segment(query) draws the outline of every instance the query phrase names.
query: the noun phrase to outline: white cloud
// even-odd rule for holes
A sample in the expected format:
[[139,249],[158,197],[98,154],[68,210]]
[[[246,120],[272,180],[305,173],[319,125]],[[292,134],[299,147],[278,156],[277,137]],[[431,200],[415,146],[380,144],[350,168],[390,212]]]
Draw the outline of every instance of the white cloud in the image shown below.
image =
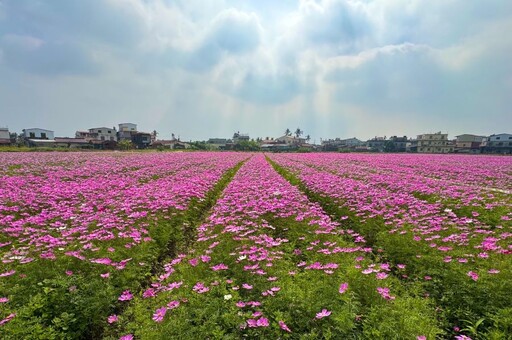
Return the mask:
[[[7,2],[0,2],[0,69],[10,76],[0,79],[0,99],[11,111],[35,117],[38,112],[52,112],[47,121],[59,125],[70,112],[97,120],[116,111],[115,117],[139,120],[184,130],[190,129],[190,138],[206,137],[209,126],[224,131],[253,129],[264,134],[270,123],[279,125],[278,131],[298,125],[312,135],[331,137],[346,130],[349,138],[355,136],[350,131],[366,136],[390,133],[391,127],[423,126],[430,121],[440,125],[447,124],[444,120],[460,123],[463,116],[474,123],[479,112],[485,111],[498,121],[510,107],[511,74],[509,58],[512,48],[511,36],[504,33],[512,30],[512,2],[495,0],[485,2],[400,0],[378,1],[356,0],[318,0],[249,2],[240,0],[176,1],[161,0],[51,1],[20,0]],[[17,92],[8,90],[11,84],[23,84],[22,77],[39,80]],[[191,117],[209,125],[205,127],[190,124]],[[38,99],[33,104],[23,101],[27,96]],[[65,88],[65,99],[59,92]],[[387,132],[377,133],[380,127]]]

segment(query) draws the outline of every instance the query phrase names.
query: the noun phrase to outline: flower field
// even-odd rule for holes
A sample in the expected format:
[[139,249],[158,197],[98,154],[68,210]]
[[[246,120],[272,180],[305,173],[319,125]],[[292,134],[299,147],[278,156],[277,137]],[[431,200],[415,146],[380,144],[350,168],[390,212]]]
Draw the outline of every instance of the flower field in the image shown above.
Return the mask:
[[233,339],[248,338],[361,339],[507,339],[512,332],[512,161],[511,157],[426,155],[296,154],[196,153],[0,153],[0,334],[2,338],[73,339],[77,338],[136,339],[188,338]]

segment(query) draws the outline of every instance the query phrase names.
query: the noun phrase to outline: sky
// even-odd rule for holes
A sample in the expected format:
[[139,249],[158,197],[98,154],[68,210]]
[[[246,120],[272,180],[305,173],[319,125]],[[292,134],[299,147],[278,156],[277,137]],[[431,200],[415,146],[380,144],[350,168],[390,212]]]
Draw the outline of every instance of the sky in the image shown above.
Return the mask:
[[512,131],[512,0],[502,0],[227,0],[0,0],[0,125],[18,133],[25,128],[38,127],[54,130],[56,136],[73,136],[75,131],[127,122],[137,123],[140,131],[157,131],[160,139],[169,139],[172,133],[184,140],[203,140],[213,137],[231,137],[235,131],[255,137],[280,137],[288,127],[292,132],[298,127],[317,144],[321,139],[402,135],[413,136],[423,133],[442,131],[452,137],[464,133],[487,135]]

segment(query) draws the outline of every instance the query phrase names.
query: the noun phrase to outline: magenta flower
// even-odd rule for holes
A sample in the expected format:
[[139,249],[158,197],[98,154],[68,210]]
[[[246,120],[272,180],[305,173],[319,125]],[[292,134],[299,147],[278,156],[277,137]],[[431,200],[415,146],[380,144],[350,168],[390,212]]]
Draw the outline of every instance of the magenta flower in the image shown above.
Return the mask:
[[122,336],[118,339],[121,340],[133,340],[134,338],[132,334],[128,334],[123,336]]
[[0,303],[6,303],[10,300],[6,297],[1,297],[0,299]]
[[172,300],[174,301],[170,301],[167,305],[167,308],[171,310],[177,308],[180,304],[180,302],[176,300]]
[[115,315],[111,315],[107,318],[107,322],[110,324],[117,322],[119,320],[118,316],[114,314]]
[[389,300],[394,300],[395,298],[395,296],[391,296],[390,293],[390,289],[386,287],[377,287],[377,291],[384,299]]
[[477,281],[479,277],[477,273],[472,271],[469,271],[467,274],[472,280]]
[[329,311],[326,309],[322,309],[322,311],[320,311],[320,312],[316,314],[316,319],[321,319],[325,317],[329,317],[327,316],[331,315],[331,311]]
[[193,290],[194,291],[199,294],[202,294],[209,291],[210,289],[210,288],[205,286],[204,283],[200,282],[198,282],[194,285]]
[[157,309],[153,315],[152,320],[159,323],[162,322],[166,314],[167,310],[166,306],[161,308]]
[[421,336],[417,336],[416,340],[427,340],[427,337],[423,335],[419,335]]
[[120,301],[129,301],[133,299],[133,297],[132,293],[128,290],[127,290],[123,292],[118,299]]
[[143,292],[143,298],[148,298],[157,296],[156,295],[156,293],[154,289],[153,288],[149,288]]
[[221,263],[221,264],[216,265],[211,267],[212,270],[214,271],[227,270],[228,268],[228,266],[224,264]]
[[345,293],[348,288],[349,285],[348,282],[344,282],[346,283],[342,283],[339,288],[339,293],[341,294]]
[[0,273],[0,277],[5,277],[10,276],[16,273],[16,271],[15,270],[11,270],[3,273]]
[[11,314],[7,316],[7,317],[2,320],[0,320],[0,326],[7,323],[13,319],[16,315],[15,313],[11,313]]
[[262,317],[258,319],[248,319],[247,322],[248,327],[252,328],[263,327],[267,327],[269,326],[269,322],[267,318]]
[[282,321],[280,321],[278,322],[281,329],[288,332],[291,332],[291,329]]

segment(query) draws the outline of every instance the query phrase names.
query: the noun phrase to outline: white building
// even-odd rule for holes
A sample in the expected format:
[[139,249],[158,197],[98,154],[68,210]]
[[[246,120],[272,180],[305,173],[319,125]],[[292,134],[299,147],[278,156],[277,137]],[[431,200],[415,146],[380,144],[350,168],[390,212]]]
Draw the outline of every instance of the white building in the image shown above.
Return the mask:
[[275,139],[277,142],[287,144],[302,144],[306,143],[306,140],[307,139],[298,137],[285,135]]
[[132,123],[121,123],[117,125],[119,126],[119,132],[123,132],[132,131],[137,132],[137,125]]
[[10,139],[10,134],[8,128],[4,128],[0,127],[0,139]]
[[10,143],[10,134],[8,128],[4,128],[0,127],[0,145],[9,145]]
[[448,139],[448,134],[443,134],[440,132],[435,133],[423,134],[417,136],[417,141],[418,145],[417,150],[418,153],[448,153],[454,151],[454,146]]
[[50,140],[54,140],[54,131],[44,129],[36,128],[31,128],[29,129],[24,129],[22,130],[24,138],[27,139],[33,139]]
[[502,133],[500,134],[494,134],[486,138],[482,141],[481,145],[483,152],[490,153],[512,154],[512,134]]
[[117,141],[117,132],[115,128],[101,127],[97,127],[99,128],[92,128],[88,130],[90,135],[91,140],[92,139],[104,141]]

